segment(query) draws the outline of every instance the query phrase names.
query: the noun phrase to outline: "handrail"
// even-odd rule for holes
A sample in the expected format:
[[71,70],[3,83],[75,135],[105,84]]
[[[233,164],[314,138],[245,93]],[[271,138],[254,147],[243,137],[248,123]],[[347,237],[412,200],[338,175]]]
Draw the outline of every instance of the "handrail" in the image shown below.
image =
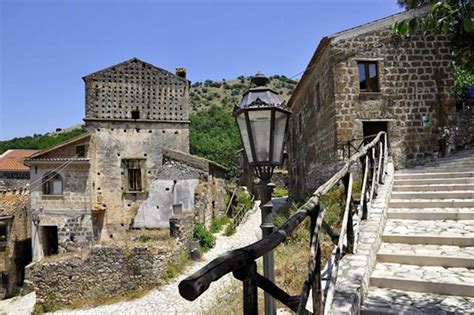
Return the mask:
[[[282,226],[266,237],[252,244],[226,253],[215,259],[192,275],[180,282],[179,289],[181,296],[188,300],[193,301],[206,291],[210,284],[228,273],[233,272],[235,277],[244,282],[244,290],[256,290],[256,285],[263,289],[284,304],[299,314],[304,313],[311,286],[313,289],[313,308],[315,314],[325,314],[329,311],[335,288],[336,279],[339,260],[347,253],[351,253],[354,241],[354,235],[352,219],[356,207],[353,202],[352,193],[352,165],[361,162],[363,167],[364,177],[360,208],[367,209],[367,204],[375,195],[376,187],[381,180],[387,160],[387,136],[385,132],[380,132],[371,142],[363,147],[346,161],[339,171],[317,189],[312,195]],[[307,217],[311,217],[310,258],[308,264],[308,274],[300,296],[292,297],[272,283],[253,271],[254,261],[282,243]],[[320,206],[320,198],[342,180],[345,187],[346,195],[346,203],[341,230],[337,247],[335,253],[329,288],[326,292],[322,292],[320,262],[321,257],[319,239],[319,235],[324,218],[325,211]],[[369,184],[368,175],[371,170],[370,190],[365,186]],[[250,282],[254,287],[249,287]]]

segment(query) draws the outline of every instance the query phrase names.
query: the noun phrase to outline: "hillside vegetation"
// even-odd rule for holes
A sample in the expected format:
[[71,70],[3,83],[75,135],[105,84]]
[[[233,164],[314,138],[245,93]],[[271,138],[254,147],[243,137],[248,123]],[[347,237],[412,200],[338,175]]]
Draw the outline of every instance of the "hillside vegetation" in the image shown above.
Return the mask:
[[10,149],[39,149],[43,150],[54,146],[78,136],[86,132],[84,126],[79,127],[73,128],[66,131],[60,132],[42,134],[34,134],[33,136],[19,137],[4,141],[0,141],[0,154]]
[[[191,110],[190,119],[190,153],[209,159],[221,164],[227,168],[230,176],[234,175],[237,169],[238,151],[241,145],[238,130],[232,112],[234,105],[238,104],[243,94],[250,86],[250,77],[241,76],[234,80],[227,80],[217,81],[207,80],[203,82],[196,82],[192,85],[189,97]],[[42,135],[36,134],[32,136],[15,138],[5,141],[0,141],[0,154],[9,149],[46,149],[75,137],[86,132],[83,126],[56,133],[49,133]],[[270,78],[270,87],[279,93],[283,100],[287,101],[298,82],[276,74]]]
[[[239,76],[236,80],[227,80],[217,81],[207,80],[203,82],[196,82],[192,84],[190,92],[190,103],[192,111],[200,111],[208,109],[213,105],[217,105],[227,111],[231,112],[234,106],[239,103],[244,92],[251,86],[250,77]],[[269,87],[279,93],[281,98],[287,102],[291,95],[296,86],[297,81],[293,80],[281,75],[275,75],[270,77],[269,76],[270,82]]]

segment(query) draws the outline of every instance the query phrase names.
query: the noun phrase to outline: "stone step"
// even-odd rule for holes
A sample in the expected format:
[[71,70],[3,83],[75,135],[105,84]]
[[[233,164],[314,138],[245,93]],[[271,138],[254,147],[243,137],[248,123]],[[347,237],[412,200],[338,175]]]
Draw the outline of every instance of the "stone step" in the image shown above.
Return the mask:
[[416,173],[397,173],[393,176],[395,180],[401,179],[399,180],[408,179],[418,179],[451,178],[467,178],[474,177],[474,171],[469,171],[471,172],[438,172],[430,173],[426,172]]
[[389,208],[387,214],[388,219],[399,219],[422,220],[474,220],[474,209],[470,208],[424,208],[420,209],[404,208]]
[[413,169],[406,169],[397,171],[397,174],[411,174],[434,173],[457,172],[471,172],[474,168],[474,163],[462,163],[464,164],[447,165],[443,165]]
[[377,262],[383,262],[414,265],[423,266],[434,266],[451,267],[474,268],[474,258],[470,258],[453,256],[434,256],[419,254],[402,255],[396,254],[379,253],[377,256]]
[[411,191],[405,192],[392,192],[391,198],[394,199],[474,199],[474,190],[459,190],[457,191],[434,191],[412,192]]
[[382,288],[373,287],[369,287],[367,296],[364,298],[360,314],[372,315],[379,314],[466,314],[470,312],[474,309],[474,298],[468,297],[442,295],[430,293],[425,293]]
[[370,285],[382,288],[387,288],[410,291],[431,293],[447,295],[464,296],[474,297],[474,271],[467,268],[432,266],[421,266],[404,264],[390,263],[377,263],[370,277]]
[[393,186],[393,192],[408,191],[406,192],[425,191],[429,192],[438,191],[474,191],[474,183],[470,184],[449,184],[415,185],[399,185]]
[[388,205],[392,208],[463,208],[474,207],[474,199],[391,199]]
[[474,246],[474,220],[422,220],[400,219],[388,219],[383,232],[382,238],[384,242],[393,243],[416,244],[449,245],[462,246],[460,247],[470,246]]
[[465,178],[442,178],[420,179],[395,179],[394,182],[394,186],[419,185],[432,185],[439,184],[443,185],[452,184],[474,184],[474,177],[467,177]]

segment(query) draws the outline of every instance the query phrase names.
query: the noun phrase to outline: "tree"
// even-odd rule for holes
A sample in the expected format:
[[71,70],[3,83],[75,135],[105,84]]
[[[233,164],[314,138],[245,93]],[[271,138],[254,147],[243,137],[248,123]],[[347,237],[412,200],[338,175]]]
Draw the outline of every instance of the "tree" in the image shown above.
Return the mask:
[[444,33],[448,34],[451,39],[453,46],[454,60],[457,65],[465,69],[474,69],[474,50],[473,46],[474,26],[474,5],[472,0],[447,0],[443,1],[423,0],[397,0],[398,4],[408,9],[412,9],[429,4],[432,5],[431,12],[425,16],[415,17],[411,19],[403,20],[395,23],[392,28],[394,32],[402,36],[407,36],[419,32],[427,33],[431,31]]
[[190,114],[190,153],[212,160],[224,166],[228,169],[230,176],[234,175],[237,169],[237,153],[241,145],[239,133],[235,120],[231,113],[216,105],[212,105],[207,111],[202,111]]

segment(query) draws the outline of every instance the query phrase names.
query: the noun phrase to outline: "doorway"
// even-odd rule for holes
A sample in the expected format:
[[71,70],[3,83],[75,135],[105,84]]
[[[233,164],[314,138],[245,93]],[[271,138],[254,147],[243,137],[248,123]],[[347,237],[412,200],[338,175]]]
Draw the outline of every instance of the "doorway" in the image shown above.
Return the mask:
[[366,137],[371,137],[372,135],[373,139],[379,132],[383,131],[387,133],[388,135],[388,122],[386,121],[363,121],[363,136]]
[[57,226],[42,226],[41,229],[43,248],[43,252],[45,256],[49,256],[58,254],[58,235]]

